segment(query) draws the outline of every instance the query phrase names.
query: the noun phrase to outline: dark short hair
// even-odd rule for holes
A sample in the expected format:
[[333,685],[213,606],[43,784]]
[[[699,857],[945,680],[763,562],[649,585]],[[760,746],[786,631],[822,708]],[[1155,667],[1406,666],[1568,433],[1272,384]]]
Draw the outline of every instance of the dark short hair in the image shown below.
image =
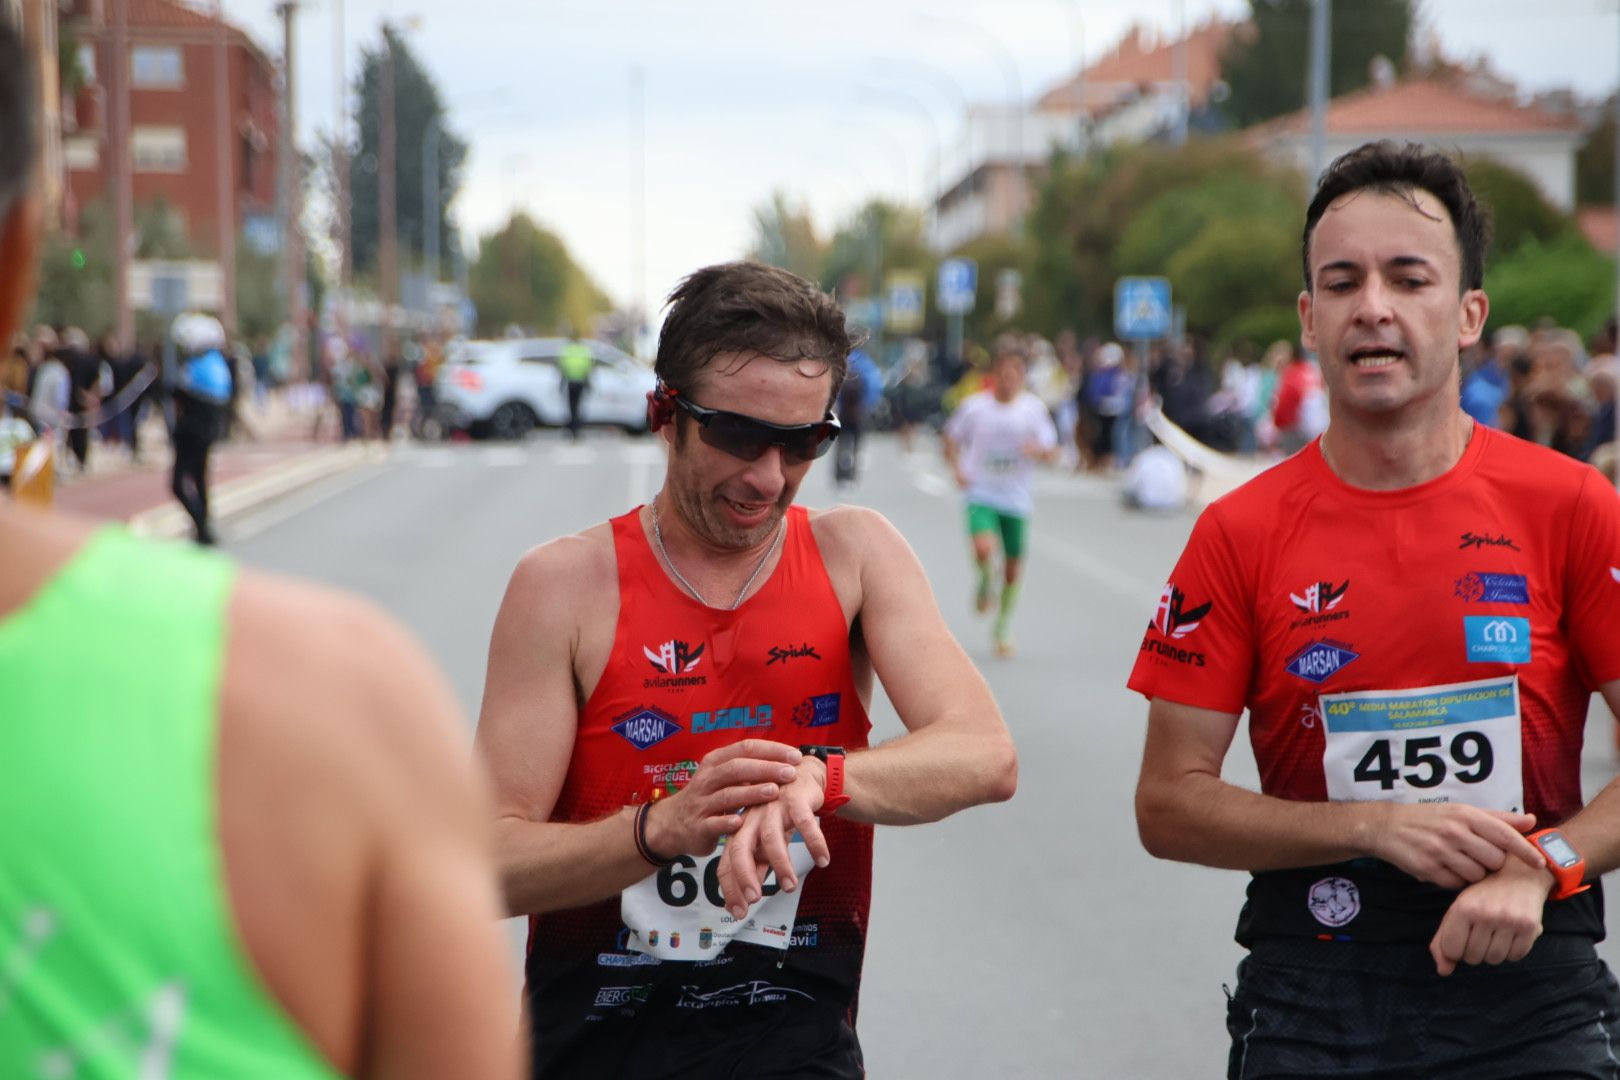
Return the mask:
[[848,356],[855,344],[846,326],[844,313],[833,299],[810,282],[785,270],[754,262],[735,262],[704,267],[682,280],[668,298],[669,311],[660,333],[654,370],[661,380],[675,389],[689,392],[700,371],[716,356],[725,353],[754,353],[785,363],[820,362],[833,374],[828,406],[835,400],[846,375]]
[[14,0],[0,0],[0,215],[7,213],[15,201],[29,189],[35,160],[37,134],[35,101],[36,83],[33,58],[24,39],[20,5]]
[[1451,219],[1460,254],[1462,287],[1466,290],[1483,288],[1485,254],[1490,234],[1489,214],[1476,200],[1461,166],[1449,156],[1432,152],[1413,142],[1401,146],[1387,140],[1367,143],[1336,158],[1323,173],[1307,211],[1303,233],[1302,252],[1305,290],[1313,289],[1310,261],[1311,234],[1329,206],[1344,195],[1364,190],[1399,196],[1415,203],[1413,192],[1422,190],[1438,199],[1445,207]]

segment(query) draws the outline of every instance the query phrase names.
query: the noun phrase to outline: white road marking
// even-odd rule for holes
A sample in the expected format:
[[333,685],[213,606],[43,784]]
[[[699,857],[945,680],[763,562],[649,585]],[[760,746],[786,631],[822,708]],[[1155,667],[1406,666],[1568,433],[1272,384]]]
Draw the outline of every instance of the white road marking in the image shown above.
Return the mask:
[[513,467],[525,465],[529,462],[530,456],[527,450],[521,447],[503,447],[486,448],[481,455],[481,464],[487,467]]

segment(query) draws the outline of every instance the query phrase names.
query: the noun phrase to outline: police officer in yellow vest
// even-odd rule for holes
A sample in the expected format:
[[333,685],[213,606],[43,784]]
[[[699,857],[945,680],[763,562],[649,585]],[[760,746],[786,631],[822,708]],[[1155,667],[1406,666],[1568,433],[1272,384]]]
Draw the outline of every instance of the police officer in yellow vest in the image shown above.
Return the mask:
[[570,335],[570,340],[563,348],[559,356],[558,365],[566,385],[569,411],[568,428],[573,439],[578,441],[582,420],[582,401],[589,384],[594,361],[589,346]]

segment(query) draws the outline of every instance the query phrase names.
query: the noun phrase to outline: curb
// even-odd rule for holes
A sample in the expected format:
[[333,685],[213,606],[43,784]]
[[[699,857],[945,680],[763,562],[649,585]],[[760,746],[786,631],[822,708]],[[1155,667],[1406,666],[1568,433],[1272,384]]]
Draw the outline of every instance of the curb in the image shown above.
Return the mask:
[[[222,523],[316,482],[372,460],[363,444],[353,443],[346,446],[315,450],[223,484],[209,492],[209,509],[212,520]],[[127,527],[137,536],[161,539],[180,539],[190,535],[192,526],[189,516],[175,503],[171,502],[139,513],[129,519]]]

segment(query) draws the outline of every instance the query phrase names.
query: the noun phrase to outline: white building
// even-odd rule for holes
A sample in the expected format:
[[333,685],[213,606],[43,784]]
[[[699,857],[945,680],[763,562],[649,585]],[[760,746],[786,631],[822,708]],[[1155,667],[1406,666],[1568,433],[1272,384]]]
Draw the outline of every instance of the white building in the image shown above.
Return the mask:
[[[1570,213],[1575,205],[1575,157],[1583,139],[1583,125],[1577,115],[1551,112],[1537,105],[1521,105],[1511,97],[1470,85],[1467,75],[1456,74],[1374,85],[1330,101],[1325,118],[1327,160],[1376,139],[1417,142],[1435,149],[1492,160],[1526,174],[1554,207]],[[1311,169],[1309,112],[1302,111],[1258,125],[1246,132],[1251,144],[1274,159],[1307,172]]]

